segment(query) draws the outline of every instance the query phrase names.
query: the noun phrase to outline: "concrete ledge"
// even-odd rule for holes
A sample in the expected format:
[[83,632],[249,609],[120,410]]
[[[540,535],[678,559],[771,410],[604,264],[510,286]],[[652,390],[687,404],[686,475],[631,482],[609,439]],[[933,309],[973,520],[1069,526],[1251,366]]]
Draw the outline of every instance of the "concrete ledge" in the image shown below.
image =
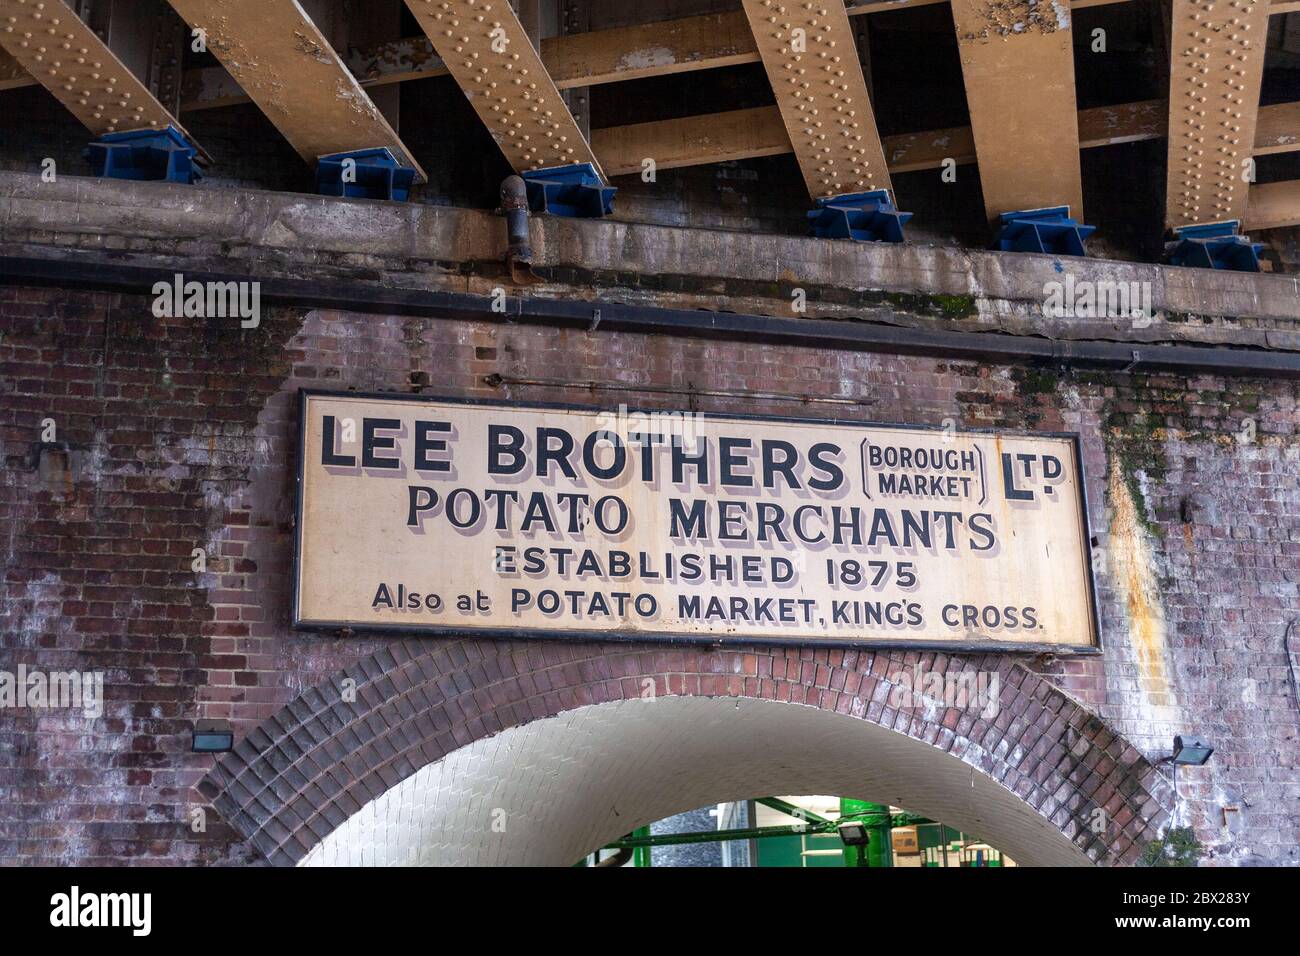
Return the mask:
[[[1219,344],[1300,351],[1300,276],[1252,275],[1144,264],[915,245],[865,245],[808,238],[688,229],[614,221],[588,221],[535,217],[532,222],[534,265],[544,280],[526,290],[529,296],[594,299],[679,308],[827,318],[855,317],[898,325],[1118,342]],[[504,222],[488,211],[63,176],[49,184],[30,174],[0,172],[0,245],[9,255],[97,258],[174,268],[306,278],[317,276],[415,289],[484,292],[509,283],[500,264],[505,248]],[[1156,317],[1138,327],[1126,318],[1046,317],[1042,308],[1048,284],[1065,282],[1145,283]],[[806,291],[807,310],[796,315],[790,302],[795,288]]]
[[[973,332],[839,318],[790,317],[624,304],[605,295],[597,301],[571,297],[499,296],[432,290],[416,290],[348,279],[275,277],[250,273],[213,273],[188,269],[185,279],[222,284],[257,281],[261,304],[300,310],[316,309],[372,315],[496,321],[513,325],[533,325],[680,338],[699,337],[735,342],[784,344],[831,353],[862,351],[902,355],[926,355],[954,362],[1012,362],[1125,372],[1174,372],[1300,378],[1300,352],[1223,346],[1124,343],[1100,340],[1064,340],[999,332]],[[168,268],[66,258],[9,256],[0,251],[0,281],[16,285],[87,289],[147,298],[159,283],[170,286],[175,275]]]

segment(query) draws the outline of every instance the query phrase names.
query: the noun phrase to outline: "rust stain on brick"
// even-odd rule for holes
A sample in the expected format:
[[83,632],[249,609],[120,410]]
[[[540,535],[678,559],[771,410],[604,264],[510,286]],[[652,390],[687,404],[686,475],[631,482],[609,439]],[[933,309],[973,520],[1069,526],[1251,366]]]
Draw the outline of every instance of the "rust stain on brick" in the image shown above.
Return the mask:
[[1126,607],[1140,688],[1152,707],[1176,707],[1176,699],[1168,672],[1165,621],[1152,571],[1152,554],[1139,521],[1135,503],[1123,475],[1121,462],[1116,457],[1111,464],[1108,491],[1112,513],[1109,539],[1114,550],[1114,569],[1126,591]]

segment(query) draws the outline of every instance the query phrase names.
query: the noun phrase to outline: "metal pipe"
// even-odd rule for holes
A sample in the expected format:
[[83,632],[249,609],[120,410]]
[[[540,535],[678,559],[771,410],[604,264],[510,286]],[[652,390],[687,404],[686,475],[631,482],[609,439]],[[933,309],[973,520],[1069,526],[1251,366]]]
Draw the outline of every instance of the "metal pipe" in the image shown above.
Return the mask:
[[756,798],[755,802],[797,819],[809,821],[810,823],[821,824],[833,829],[836,824],[832,821],[817,814],[812,811],[775,797]]
[[605,383],[588,380],[516,377],[492,373],[484,378],[484,383],[494,387],[506,386],[574,389],[589,391],[605,391],[673,395],[692,399],[701,397],[740,398],[752,401],[768,401],[847,406],[871,407],[877,404],[876,399],[859,399],[816,396],[805,393],[787,393],[687,387],[666,387],[638,384]]
[[521,176],[511,175],[503,180],[500,187],[501,213],[506,218],[508,244],[505,260],[506,265],[516,284],[537,280],[531,271],[532,250],[530,245],[529,208],[526,185]]
[[[1269,351],[1261,348],[1133,344],[1104,341],[1053,340],[1039,336],[913,328],[845,319],[791,318],[628,305],[623,303],[517,297],[505,299],[505,312],[494,312],[490,296],[388,287],[341,280],[269,278],[238,274],[186,272],[186,279],[204,282],[259,281],[262,303],[267,305],[590,329],[599,316],[599,331],[650,334],[840,350],[930,356],[950,361],[978,361],[1118,370],[1125,373],[1158,371],[1300,379],[1300,352]],[[172,282],[176,267],[161,268],[56,258],[0,257],[0,278],[8,283],[96,289],[148,296],[155,282]]]
[[[838,834],[838,823],[773,796],[753,801],[801,819],[807,819],[807,823],[791,825],[741,828],[716,831],[697,831],[652,835],[647,828],[641,828],[630,835],[606,845],[603,849],[637,850],[658,846],[671,846],[817,834]],[[857,865],[892,866],[892,846],[890,842],[890,827],[925,820],[913,814],[903,813],[892,815],[888,806],[857,801],[841,800],[842,819],[861,819],[871,831],[874,856]],[[887,854],[888,862],[881,862],[881,854]]]
[[608,844],[605,848],[630,848],[680,845],[791,836],[822,832],[835,832],[834,824],[827,826],[812,823],[805,825],[758,827],[713,831],[700,831],[653,835],[641,837],[626,837]]

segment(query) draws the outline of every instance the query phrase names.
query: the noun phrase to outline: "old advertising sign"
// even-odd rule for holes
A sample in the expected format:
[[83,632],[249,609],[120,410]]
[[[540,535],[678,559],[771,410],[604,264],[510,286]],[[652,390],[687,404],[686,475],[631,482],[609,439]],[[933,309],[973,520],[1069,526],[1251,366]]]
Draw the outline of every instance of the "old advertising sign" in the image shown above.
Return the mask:
[[1038,649],[1085,652],[1097,646],[1087,527],[1076,444],[1073,436],[996,434],[835,422],[558,407],[303,392],[295,624],[304,627],[514,633],[547,636]]

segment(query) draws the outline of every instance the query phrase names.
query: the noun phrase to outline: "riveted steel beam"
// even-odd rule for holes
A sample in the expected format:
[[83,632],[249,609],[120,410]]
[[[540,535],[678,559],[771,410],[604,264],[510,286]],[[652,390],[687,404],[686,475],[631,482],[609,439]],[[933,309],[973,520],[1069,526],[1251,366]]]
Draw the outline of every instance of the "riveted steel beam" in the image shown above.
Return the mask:
[[594,129],[592,135],[592,147],[600,156],[607,175],[618,176],[641,172],[644,157],[653,157],[658,169],[671,169],[765,156],[789,154],[793,150],[778,109],[772,105],[668,120]]
[[[658,167],[664,169],[782,154],[793,152],[777,107],[760,107],[646,123],[603,128],[593,131],[592,143],[609,176],[640,172],[642,157],[654,155]],[[1077,114],[1079,145],[1084,149],[1165,137],[1165,103],[1157,99],[1083,110]],[[940,168],[946,158],[961,166],[977,162],[971,127],[956,127],[883,137],[882,143],[889,171],[898,173]],[[1261,116],[1269,110],[1291,111],[1299,103],[1261,109]],[[1300,136],[1295,144],[1284,148],[1300,149]],[[1277,126],[1281,129],[1285,118],[1279,114]]]
[[599,174],[599,163],[507,0],[405,0],[454,79],[516,172],[590,162]]
[[842,0],[744,0],[743,7],[777,102],[778,109],[810,195],[819,198],[892,188],[850,21]]
[[1267,0],[1173,0],[1171,20],[1169,130],[1166,195],[1166,227],[1173,228],[1195,224],[1245,219],[1248,201],[1248,176],[1254,144],[1269,11]]
[[991,222],[1004,212],[1067,205],[1076,219],[1083,220],[1081,174],[1070,9],[1065,0],[1007,0],[995,4],[985,0],[951,0],[986,213]]
[[[705,70],[761,61],[744,13],[738,10],[648,22],[643,24],[544,38],[539,45],[542,59],[558,90],[685,72]],[[426,36],[398,39],[348,52],[347,64],[365,88],[448,74]],[[220,66],[193,69],[185,73],[184,110],[208,109],[245,102],[248,98]],[[849,17],[893,11],[903,7],[945,3],[949,0],[888,0],[848,7]],[[0,59],[0,89],[29,82],[28,78],[11,82]],[[1071,0],[1073,9],[1129,0]]]
[[[578,36],[590,32],[592,3],[587,0],[559,0],[559,32],[561,36]],[[583,86],[574,86],[560,92],[584,138],[590,141],[591,127],[591,101],[590,90]],[[534,47],[540,52],[540,45],[534,42]]]
[[388,148],[400,164],[416,169],[416,181],[426,181],[422,169],[323,35],[296,0],[168,0],[192,28],[203,30],[208,50],[212,52],[301,157],[310,164],[324,155],[381,147]]
[[88,129],[96,135],[145,129],[164,129],[170,125],[190,138],[176,117],[166,109],[64,0],[0,0],[0,43],[22,69],[53,94]]
[[[791,153],[792,149],[777,107],[759,107],[645,123],[601,128],[593,131],[592,144],[610,177],[641,171],[641,158],[654,155],[658,167],[664,169]],[[1145,101],[1085,109],[1078,112],[1079,145],[1082,149],[1165,138],[1168,107],[1162,99]],[[977,162],[971,127],[956,127],[882,137],[888,167],[892,174],[940,168],[946,158],[961,166]],[[1300,151],[1300,102],[1260,107],[1254,155]]]
[[[760,61],[746,20],[740,11],[654,21],[638,25],[545,39],[541,43],[542,58],[559,89],[707,69]],[[347,64],[365,88],[448,74],[425,37],[410,37],[348,51]],[[220,107],[250,100],[221,66],[186,70],[183,109],[194,110]],[[33,85],[35,81],[8,55],[0,51],[0,91]],[[847,11],[851,17],[943,2],[949,0],[884,0],[850,6]],[[1300,11],[1300,0],[1271,0],[1271,14]],[[1126,0],[1070,0],[1071,9],[1130,2]]]

